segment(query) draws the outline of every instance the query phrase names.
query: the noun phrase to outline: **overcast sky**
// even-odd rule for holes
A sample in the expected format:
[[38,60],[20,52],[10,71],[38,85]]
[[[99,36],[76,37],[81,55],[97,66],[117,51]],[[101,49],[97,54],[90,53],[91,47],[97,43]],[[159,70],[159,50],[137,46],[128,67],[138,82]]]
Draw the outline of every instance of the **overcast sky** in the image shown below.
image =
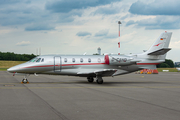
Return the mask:
[[118,21],[122,21],[121,28],[121,54],[140,53],[144,50],[147,50],[163,31],[173,32],[170,47],[172,50],[168,53],[167,58],[176,61],[180,61],[180,0],[103,0],[0,0],[0,52],[10,52],[32,54],[36,54],[36,49],[41,47],[41,54],[81,54],[85,53],[90,54],[97,53],[98,46],[102,49],[102,53],[118,53]]

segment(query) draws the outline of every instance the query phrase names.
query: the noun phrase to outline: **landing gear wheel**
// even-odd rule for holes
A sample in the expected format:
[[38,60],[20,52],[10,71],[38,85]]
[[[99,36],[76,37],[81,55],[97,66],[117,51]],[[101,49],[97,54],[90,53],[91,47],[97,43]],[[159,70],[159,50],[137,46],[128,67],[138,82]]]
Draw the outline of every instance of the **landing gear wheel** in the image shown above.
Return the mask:
[[94,82],[94,79],[95,78],[91,77],[86,78],[89,80],[87,81],[91,83]]
[[29,83],[27,79],[23,79],[21,83]]
[[103,80],[101,76],[97,76],[96,81],[98,84],[103,84]]
[[95,81],[99,84],[103,84],[103,80],[100,81],[98,80]]

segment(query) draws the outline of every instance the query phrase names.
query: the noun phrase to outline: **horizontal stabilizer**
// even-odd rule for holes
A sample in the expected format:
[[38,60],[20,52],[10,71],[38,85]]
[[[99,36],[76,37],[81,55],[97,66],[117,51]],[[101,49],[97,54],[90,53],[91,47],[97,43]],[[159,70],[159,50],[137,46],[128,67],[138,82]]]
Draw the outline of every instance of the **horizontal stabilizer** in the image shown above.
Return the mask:
[[171,51],[171,48],[163,48],[161,49],[160,49],[156,51],[149,53],[147,54],[150,55],[162,55],[166,54],[170,49]]

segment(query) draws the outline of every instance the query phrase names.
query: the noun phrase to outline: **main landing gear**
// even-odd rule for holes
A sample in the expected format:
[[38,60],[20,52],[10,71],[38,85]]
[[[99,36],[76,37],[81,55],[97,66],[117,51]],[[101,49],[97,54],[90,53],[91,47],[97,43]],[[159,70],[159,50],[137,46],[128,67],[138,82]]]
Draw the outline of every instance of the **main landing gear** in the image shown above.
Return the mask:
[[[96,76],[96,81],[98,84],[102,84],[103,82],[103,80],[101,76]],[[90,81],[90,83],[94,82],[94,78],[92,77],[87,77],[89,83]]]
[[103,80],[101,76],[96,76],[96,82],[99,84],[103,84]]
[[90,83],[94,82],[94,78],[92,77],[87,77],[89,83],[90,81]]

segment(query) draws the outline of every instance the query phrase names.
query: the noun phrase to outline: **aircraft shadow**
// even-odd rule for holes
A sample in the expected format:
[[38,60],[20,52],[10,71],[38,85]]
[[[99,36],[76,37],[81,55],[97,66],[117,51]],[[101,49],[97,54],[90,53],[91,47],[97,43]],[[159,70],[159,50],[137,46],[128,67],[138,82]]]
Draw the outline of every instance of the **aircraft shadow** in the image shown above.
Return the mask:
[[94,81],[93,83],[86,82],[88,81],[72,80],[74,81],[70,81],[66,82],[68,81],[56,82],[33,82],[29,81],[30,83],[28,84],[82,84],[87,85],[85,84],[89,85],[104,86],[108,86],[112,85],[110,86],[125,85],[138,85],[142,84],[140,85],[147,84],[145,85],[150,84],[162,84],[162,82],[147,81],[142,82],[144,81],[136,81],[138,82],[134,81],[132,82],[133,81],[128,82],[128,81],[126,82],[122,81],[114,82],[116,81],[110,82],[108,81],[107,83],[105,80],[103,84],[98,84]]

